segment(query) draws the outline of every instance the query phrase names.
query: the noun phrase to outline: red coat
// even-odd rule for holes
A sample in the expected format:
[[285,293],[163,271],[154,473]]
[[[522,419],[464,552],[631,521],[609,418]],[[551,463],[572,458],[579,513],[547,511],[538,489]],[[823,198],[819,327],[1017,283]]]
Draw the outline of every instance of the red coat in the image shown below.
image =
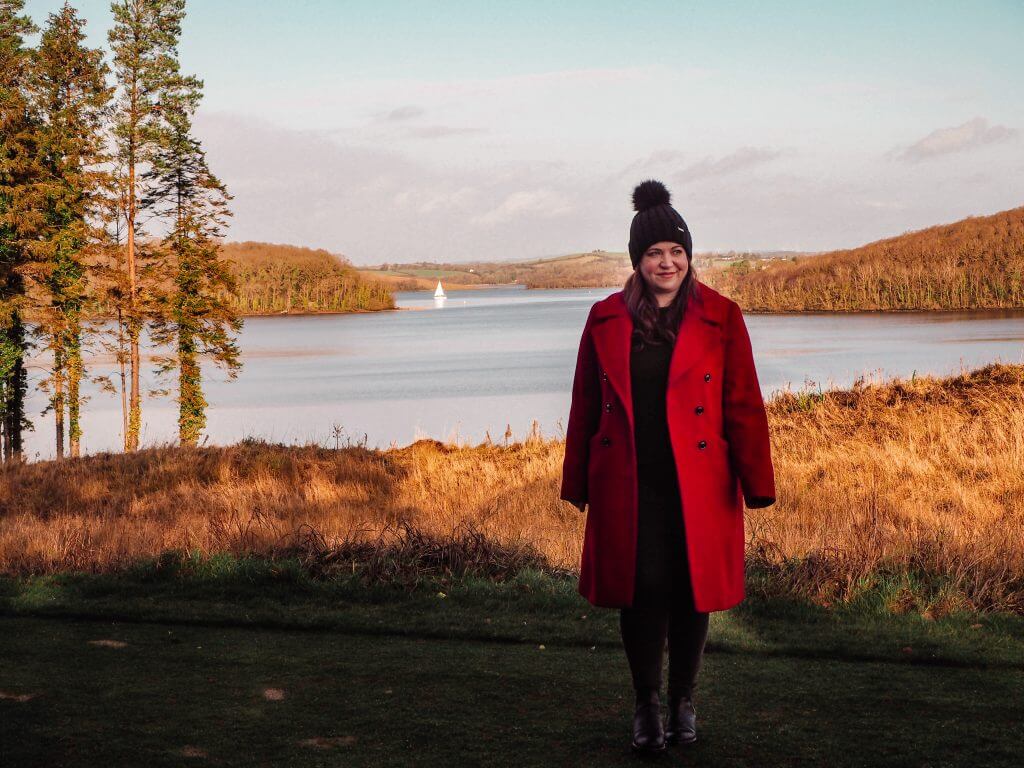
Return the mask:
[[[743,503],[752,508],[769,506],[776,498],[767,419],[744,320],[738,304],[698,281],[698,296],[689,301],[671,359],[666,396],[666,414],[680,489],[688,558],[697,611],[727,610],[744,598],[744,544]],[[629,366],[633,322],[620,291],[593,305],[583,330],[574,377],[560,495],[563,500],[588,503],[578,590],[595,606],[620,607],[632,605],[637,537],[637,483],[630,371]]]

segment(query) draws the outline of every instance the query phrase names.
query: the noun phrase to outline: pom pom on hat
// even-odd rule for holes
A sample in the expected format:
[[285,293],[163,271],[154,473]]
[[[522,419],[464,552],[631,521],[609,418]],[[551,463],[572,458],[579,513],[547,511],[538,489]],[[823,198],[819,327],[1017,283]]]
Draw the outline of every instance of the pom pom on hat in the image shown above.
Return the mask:
[[655,180],[647,180],[637,185],[632,194],[633,209],[638,212],[645,211],[653,207],[670,204],[670,193],[663,183]]

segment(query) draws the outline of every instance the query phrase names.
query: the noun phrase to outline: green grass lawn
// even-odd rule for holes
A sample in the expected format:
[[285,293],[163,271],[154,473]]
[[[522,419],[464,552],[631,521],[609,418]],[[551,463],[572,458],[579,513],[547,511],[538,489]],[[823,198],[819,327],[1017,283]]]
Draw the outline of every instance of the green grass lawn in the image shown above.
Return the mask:
[[[226,560],[184,573],[147,567],[114,577],[77,575],[0,580],[0,766],[61,765],[613,766],[637,764],[628,746],[632,703],[627,664],[619,645],[615,611],[592,608],[575,593],[573,581],[528,572],[503,585],[470,578],[453,585],[424,584],[412,591],[362,586],[354,579],[310,580],[296,566]],[[671,751],[662,764],[721,766],[1019,766],[1024,755],[1024,621],[1020,617],[960,615],[929,622],[917,616],[888,616],[868,604],[828,612],[808,606],[750,599],[733,611],[715,614],[697,695],[699,743]]]

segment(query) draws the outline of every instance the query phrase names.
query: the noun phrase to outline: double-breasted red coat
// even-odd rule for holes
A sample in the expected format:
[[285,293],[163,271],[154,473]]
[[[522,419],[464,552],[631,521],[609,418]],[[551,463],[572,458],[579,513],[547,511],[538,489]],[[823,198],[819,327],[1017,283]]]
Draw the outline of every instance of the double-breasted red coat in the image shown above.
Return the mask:
[[[671,358],[666,393],[666,415],[679,486],[695,609],[703,612],[729,609],[744,598],[744,506],[761,507],[773,504],[776,494],[767,420],[748,333],[738,304],[698,281],[696,296],[689,299]],[[593,305],[583,330],[574,377],[560,495],[564,500],[588,505],[578,590],[595,606],[624,607],[632,605],[637,551],[638,496],[630,369],[632,322],[621,291]]]

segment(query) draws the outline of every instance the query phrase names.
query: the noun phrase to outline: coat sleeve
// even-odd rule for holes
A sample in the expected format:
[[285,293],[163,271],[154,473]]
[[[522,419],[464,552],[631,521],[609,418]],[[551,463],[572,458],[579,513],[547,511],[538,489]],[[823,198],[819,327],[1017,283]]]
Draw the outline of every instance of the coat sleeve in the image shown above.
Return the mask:
[[756,371],[748,332],[739,305],[730,301],[726,325],[725,353],[723,387],[723,412],[725,436],[729,444],[730,461],[739,478],[746,505],[750,508],[766,507],[775,502],[776,494],[767,417]]
[[587,502],[589,497],[587,483],[590,439],[598,429],[600,418],[601,393],[596,354],[591,328],[594,310],[593,306],[584,327],[579,347],[573,383],[570,410],[567,429],[560,494],[560,498],[575,503]]

